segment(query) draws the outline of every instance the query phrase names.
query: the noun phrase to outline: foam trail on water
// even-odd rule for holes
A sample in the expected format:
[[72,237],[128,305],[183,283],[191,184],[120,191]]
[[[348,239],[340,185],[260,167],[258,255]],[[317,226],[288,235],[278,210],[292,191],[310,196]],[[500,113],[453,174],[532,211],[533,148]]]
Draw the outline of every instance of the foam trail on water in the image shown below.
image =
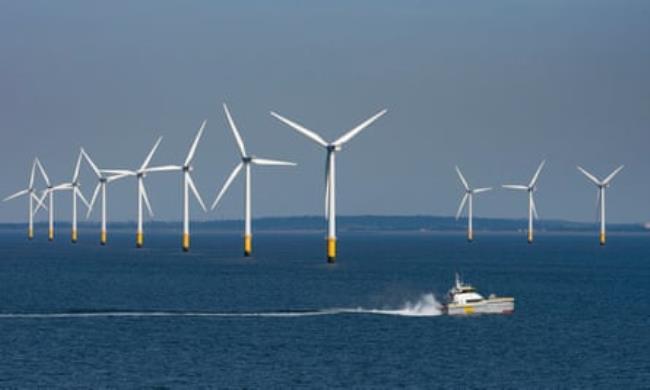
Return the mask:
[[237,318],[252,317],[275,317],[279,318],[302,317],[335,315],[354,314],[365,314],[388,315],[418,317],[437,316],[442,314],[442,306],[432,293],[423,295],[416,303],[406,302],[400,309],[379,309],[351,308],[338,308],[302,311],[249,312],[194,312],[172,311],[110,311],[51,313],[0,313],[0,319],[42,319],[65,318],[93,318],[130,317],[134,318],[143,317],[233,317]]

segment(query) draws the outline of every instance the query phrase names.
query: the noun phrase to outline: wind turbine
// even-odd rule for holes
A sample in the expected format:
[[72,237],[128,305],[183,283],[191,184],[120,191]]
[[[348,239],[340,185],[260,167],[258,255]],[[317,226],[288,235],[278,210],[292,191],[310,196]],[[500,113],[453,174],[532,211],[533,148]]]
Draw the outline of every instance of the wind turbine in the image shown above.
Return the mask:
[[92,212],[96,199],[101,191],[101,220],[100,243],[102,245],[106,245],[107,239],[107,205],[106,190],[107,184],[127,176],[126,174],[118,174],[111,176],[106,176],[97,166],[82,147],[81,152],[84,158],[88,163],[98,179],[98,183],[95,188],[93,195],[91,199],[86,218],[88,218]]
[[27,188],[11,195],[5,198],[3,201],[8,201],[19,197],[24,195],[28,195],[28,239],[32,240],[34,236],[33,221],[33,217],[35,213],[34,206],[34,201],[35,199],[38,205],[42,204],[35,192],[34,183],[35,175],[35,171],[37,164],[38,158],[35,158],[33,162],[29,179],[29,183]]
[[527,191],[528,195],[529,204],[528,211],[528,242],[529,244],[533,242],[533,216],[536,220],[538,218],[538,214],[536,208],[534,200],[534,193],[537,189],[537,182],[540,174],[545,164],[545,160],[540,163],[540,164],[537,170],[528,185],[504,185],[501,187],[509,189],[523,191]]
[[318,144],[325,148],[327,153],[325,175],[326,186],[325,197],[325,215],[328,222],[327,251],[327,258],[329,263],[334,263],[336,256],[336,198],[335,194],[336,182],[335,162],[336,152],[340,151],[343,145],[387,112],[388,110],[384,109],[357,126],[345,133],[339,138],[333,142],[329,143],[319,135],[301,125],[281,116],[271,111],[271,115]]
[[147,173],[154,172],[156,168],[147,168],[163,137],[159,137],[151,150],[140,167],[136,170],[112,169],[101,170],[101,172],[116,175],[134,176],[137,178],[138,206],[138,216],[136,236],[136,247],[140,249],[143,245],[143,202],[146,207],[150,216],[153,217],[153,212],[149,201],[144,183],[144,179]]
[[468,204],[467,210],[468,222],[468,227],[467,238],[469,242],[473,242],[473,195],[476,194],[492,190],[491,187],[472,189],[465,178],[462,174],[459,168],[456,165],[455,169],[464,187],[465,191],[464,195],[461,200],[456,216],[457,220],[460,216],[467,201]]
[[182,246],[183,251],[189,251],[190,245],[189,218],[189,191],[191,190],[203,210],[207,211],[204,203],[195,185],[191,175],[193,168],[191,164],[193,159],[200,139],[208,120],[204,120],[191,146],[187,156],[182,166],[171,165],[155,167],[147,169],[147,172],[180,171],[183,172],[183,223]]
[[593,183],[598,187],[598,192],[597,201],[599,209],[600,229],[599,241],[601,246],[606,244],[606,239],[605,197],[605,189],[609,187],[612,180],[623,168],[625,166],[621,165],[602,181],[598,179],[593,175],[578,165],[577,169],[582,173]]
[[241,162],[236,166],[222,187],[211,207],[214,211],[219,202],[241,170],[245,167],[245,187],[244,200],[245,208],[244,212],[245,216],[244,237],[244,255],[248,257],[252,254],[252,237],[251,182],[251,165],[268,166],[295,166],[295,163],[283,161],[259,158],[252,155],[247,154],[245,146],[226,104],[224,102],[223,106],[227,119],[229,125],[236,140],[239,150],[241,158]]
[[48,220],[48,240],[53,242],[54,236],[54,208],[53,191],[53,187],[46,172],[41,163],[39,159],[36,159],[35,162],[43,178],[46,183],[47,187],[43,192],[42,198],[39,200],[39,204],[34,212],[35,215],[38,210],[42,205],[44,208],[44,203],[45,197],[49,195]]

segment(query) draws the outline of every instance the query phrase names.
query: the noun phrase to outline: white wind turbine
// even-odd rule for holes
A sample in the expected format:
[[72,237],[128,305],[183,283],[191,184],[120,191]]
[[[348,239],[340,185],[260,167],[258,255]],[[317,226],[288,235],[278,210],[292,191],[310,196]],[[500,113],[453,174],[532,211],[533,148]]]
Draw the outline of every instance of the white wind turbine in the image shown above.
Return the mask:
[[140,249],[143,245],[143,203],[147,208],[149,215],[153,218],[153,212],[149,201],[144,183],[144,179],[147,173],[154,172],[156,168],[147,168],[162,139],[160,136],[138,170],[109,169],[101,170],[101,172],[116,175],[134,176],[137,178],[138,208],[138,215],[136,237],[136,247]]
[[229,126],[236,140],[239,150],[241,158],[241,162],[236,166],[222,187],[211,207],[214,211],[219,202],[241,170],[245,168],[244,218],[245,222],[244,231],[244,255],[249,257],[252,253],[252,227],[251,192],[251,165],[268,166],[295,166],[295,163],[283,161],[260,158],[248,154],[243,141],[227,106],[224,102],[223,106]]
[[39,204],[34,212],[35,215],[41,206],[45,208],[44,202],[45,198],[49,195],[48,210],[48,240],[53,242],[54,238],[54,204],[53,193],[54,189],[45,170],[40,161],[41,160],[36,159],[36,164],[43,178],[46,183],[47,187],[43,192],[41,199],[39,200]]
[[63,183],[49,188],[44,192],[44,197],[49,194],[50,198],[50,220],[53,221],[53,207],[54,203],[53,198],[53,193],[56,191],[68,190],[72,191],[72,218],[71,239],[72,243],[76,243],[78,239],[77,218],[78,220],[77,202],[77,198],[81,199],[88,209],[90,206],[80,189],[79,177],[80,171],[80,167],[82,156],[81,151],[77,159],[73,175],[71,182]]
[[460,216],[467,201],[468,206],[467,209],[468,227],[467,238],[469,242],[473,241],[473,195],[476,194],[492,190],[491,187],[471,189],[465,177],[462,174],[459,168],[456,165],[455,169],[464,187],[465,191],[456,214],[456,218],[457,220]]
[[147,172],[179,171],[183,172],[183,223],[182,246],[183,251],[189,251],[190,244],[189,219],[189,191],[191,190],[203,210],[207,211],[204,203],[195,185],[191,175],[193,168],[191,164],[193,159],[200,139],[208,120],[204,120],[191,146],[187,156],[182,166],[171,165],[155,167],[147,169]]
[[126,174],[119,174],[111,176],[107,176],[101,171],[83,148],[82,147],[81,152],[83,156],[88,163],[98,179],[98,183],[95,188],[93,195],[91,199],[86,218],[88,218],[92,212],[96,199],[101,191],[101,219],[100,242],[101,245],[106,245],[107,239],[107,203],[106,192],[107,184],[127,176]]
[[612,180],[623,168],[625,166],[621,165],[602,181],[597,178],[586,170],[579,166],[576,168],[583,174],[593,183],[598,187],[597,201],[599,210],[600,230],[599,240],[601,245],[605,245],[606,241],[606,229],[605,206],[605,189],[609,187]]
[[327,153],[325,179],[326,183],[325,200],[325,215],[328,221],[327,252],[327,258],[330,263],[335,262],[336,254],[336,204],[335,187],[336,183],[335,176],[335,160],[336,152],[341,150],[343,144],[349,141],[360,132],[386,113],[386,108],[350,130],[333,142],[329,143],[313,131],[306,128],[301,125],[281,116],[274,112],[270,112],[274,117],[325,148]]
[[537,189],[537,182],[542,169],[545,164],[545,160],[540,163],[540,164],[537,170],[528,185],[504,185],[501,187],[509,189],[523,191],[527,191],[529,204],[528,209],[528,243],[533,243],[533,217],[537,220],[538,215],[534,200],[534,193]]
[[37,164],[40,164],[38,158],[35,158],[31,170],[28,187],[5,198],[3,201],[8,201],[19,197],[24,195],[28,195],[28,239],[32,240],[34,236],[33,221],[33,217],[38,208],[35,211],[34,206],[34,199],[40,207],[41,201],[35,193],[34,183],[35,177],[35,172]]

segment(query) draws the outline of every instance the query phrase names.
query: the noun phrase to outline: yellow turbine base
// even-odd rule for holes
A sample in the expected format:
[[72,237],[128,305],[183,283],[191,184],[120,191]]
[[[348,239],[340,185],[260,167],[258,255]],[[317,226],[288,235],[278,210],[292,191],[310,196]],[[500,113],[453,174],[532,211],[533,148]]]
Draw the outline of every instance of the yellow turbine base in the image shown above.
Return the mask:
[[107,232],[104,230],[103,229],[100,233],[100,244],[102,245],[106,245],[107,239]]
[[245,235],[244,238],[244,256],[248,257],[251,256],[252,252],[252,236],[250,235]]
[[528,243],[531,244],[533,243],[533,236],[532,232],[528,232]]
[[51,227],[48,231],[48,239],[49,241],[53,241],[54,239],[54,229],[52,228]]
[[606,244],[606,237],[605,233],[600,233],[599,242],[600,240],[600,245],[603,246]]
[[182,238],[182,248],[185,252],[189,251],[190,245],[190,237],[188,233],[183,233]]
[[34,238],[34,233],[33,228],[28,228],[28,239],[31,240]]
[[472,242],[473,240],[473,231],[468,231],[468,238],[467,236],[468,242]]
[[327,241],[327,257],[328,263],[335,263],[336,259],[336,238],[328,238]]
[[136,247],[138,248],[142,248],[143,244],[143,233],[141,232],[137,232],[136,235]]
[[78,239],[78,235],[77,230],[72,230],[71,235],[71,239],[72,243],[76,243]]

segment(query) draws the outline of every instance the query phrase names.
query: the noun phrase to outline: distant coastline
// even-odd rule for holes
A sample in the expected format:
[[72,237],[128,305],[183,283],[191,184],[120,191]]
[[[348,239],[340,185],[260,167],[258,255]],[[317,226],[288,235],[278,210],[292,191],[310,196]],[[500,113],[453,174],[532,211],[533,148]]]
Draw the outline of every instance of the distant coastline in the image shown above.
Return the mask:
[[[392,231],[415,232],[461,232],[466,230],[466,220],[462,218],[456,221],[453,217],[427,216],[381,216],[362,215],[358,216],[337,216],[337,227],[340,232],[361,232]],[[295,216],[293,217],[267,217],[254,219],[253,224],[256,231],[325,231],[325,219],[321,216]],[[513,232],[526,230],[527,219],[474,218],[475,231],[502,232]],[[598,229],[597,223],[577,222],[561,220],[540,220],[535,223],[536,231],[541,232],[590,232]],[[192,221],[192,231],[211,230],[229,232],[240,232],[243,220],[212,220],[210,221]],[[608,224],[608,232],[623,232],[650,233],[650,225],[642,223],[629,223],[625,224]],[[159,231],[180,229],[181,221],[149,221],[144,224],[149,229]],[[114,230],[131,229],[135,227],[135,221],[118,221],[109,223],[109,228]],[[0,223],[0,230],[19,230],[25,228],[26,223]],[[99,222],[79,222],[80,228],[97,228]],[[56,222],[57,228],[65,228],[71,226],[69,221]],[[47,228],[47,222],[36,222],[35,228]]]

